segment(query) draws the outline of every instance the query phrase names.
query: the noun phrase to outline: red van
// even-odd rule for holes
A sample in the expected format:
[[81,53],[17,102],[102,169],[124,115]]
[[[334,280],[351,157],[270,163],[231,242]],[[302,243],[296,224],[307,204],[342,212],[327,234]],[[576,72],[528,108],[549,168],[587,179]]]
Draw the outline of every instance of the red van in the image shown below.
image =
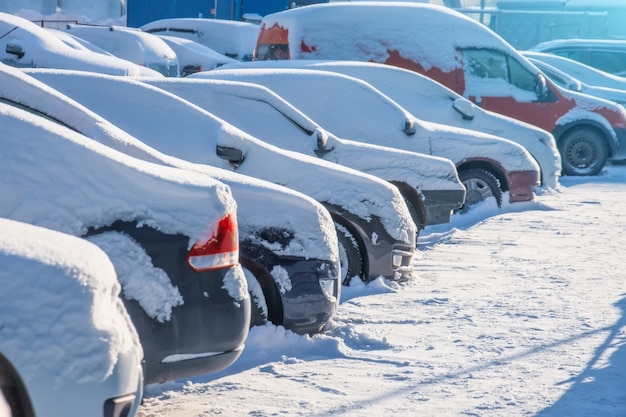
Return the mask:
[[486,109],[530,123],[552,133],[562,156],[563,175],[597,175],[609,159],[618,160],[626,159],[626,111],[621,105],[564,89],[554,84],[536,67],[499,36],[480,23],[452,9],[430,4],[401,2],[340,2],[301,7],[268,15],[263,18],[255,53],[255,60],[276,59],[275,48],[287,48],[286,59],[334,59],[379,62],[405,68],[427,75]]

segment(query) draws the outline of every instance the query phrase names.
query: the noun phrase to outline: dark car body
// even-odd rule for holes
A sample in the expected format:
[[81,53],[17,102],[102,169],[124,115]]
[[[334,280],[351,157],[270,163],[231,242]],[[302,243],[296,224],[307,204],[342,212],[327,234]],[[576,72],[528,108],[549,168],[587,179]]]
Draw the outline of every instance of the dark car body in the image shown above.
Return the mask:
[[[109,148],[19,105],[0,103],[2,107],[0,129],[5,147],[0,158],[0,177],[13,179],[0,183],[0,191],[7,197],[0,206],[0,215],[87,238],[102,248],[112,261],[122,286],[123,299],[145,350],[145,384],[154,383],[218,371],[233,363],[242,352],[250,324],[250,302],[243,272],[238,262],[238,231],[234,201],[227,186],[202,175],[142,161]],[[152,306],[153,289],[135,284],[140,277],[158,288],[176,288],[181,302]],[[37,171],[22,164],[16,154],[40,161]],[[158,214],[172,211],[174,218]],[[89,184],[90,196],[82,184]],[[53,190],[63,189],[62,194]]]

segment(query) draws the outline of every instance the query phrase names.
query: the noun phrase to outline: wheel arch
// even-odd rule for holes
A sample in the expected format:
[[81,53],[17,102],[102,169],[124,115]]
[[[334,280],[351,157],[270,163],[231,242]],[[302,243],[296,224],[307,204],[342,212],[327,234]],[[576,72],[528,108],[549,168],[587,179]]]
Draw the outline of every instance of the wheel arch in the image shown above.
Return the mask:
[[4,396],[9,406],[12,417],[35,417],[33,406],[29,397],[28,391],[25,385],[16,369],[4,355],[0,352],[0,390]]
[[[395,181],[391,181],[389,182],[397,187],[404,198],[414,208],[415,214],[411,209],[410,211],[418,230],[424,229],[426,226],[426,211],[422,197],[415,188],[403,182]],[[419,217],[416,220],[415,216]]]
[[360,235],[356,229],[352,226],[350,222],[343,218],[340,214],[330,211],[331,216],[334,222],[337,223],[349,231],[353,236],[361,253],[361,267],[363,276],[362,278],[365,282],[369,276],[369,270],[368,253],[364,243],[362,240]]
[[495,176],[498,181],[501,191],[505,192],[509,191],[509,185],[505,173],[505,171],[500,164],[495,161],[488,159],[474,159],[470,160],[467,160],[457,165],[457,171],[459,172],[468,170],[473,169],[481,169],[489,172]]
[[276,283],[271,275],[263,266],[249,258],[245,257],[240,254],[240,265],[250,271],[261,287],[268,310],[268,320],[277,325],[283,325],[284,321],[284,312],[282,299]]

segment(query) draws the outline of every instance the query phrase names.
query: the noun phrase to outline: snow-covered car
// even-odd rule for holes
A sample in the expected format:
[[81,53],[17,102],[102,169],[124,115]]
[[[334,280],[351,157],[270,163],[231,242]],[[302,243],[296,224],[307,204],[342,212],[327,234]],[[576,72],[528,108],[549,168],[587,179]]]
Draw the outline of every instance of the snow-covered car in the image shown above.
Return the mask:
[[144,66],[132,63],[124,59],[120,58],[93,44],[68,32],[59,29],[47,28],[43,28],[49,33],[60,39],[64,43],[74,49],[81,51],[87,51],[87,55],[91,55],[91,53],[96,53],[110,57],[110,59],[124,61],[133,65],[137,70],[139,76],[146,77],[163,77],[163,74],[157,71]]
[[509,140],[475,131],[425,121],[418,118],[364,81],[345,75],[321,70],[281,68],[219,69],[190,75],[194,78],[207,78],[249,82],[265,86],[284,98],[326,129],[341,137],[450,159],[456,166],[460,178],[466,189],[465,209],[491,196],[501,205],[503,192],[508,192],[510,202],[534,200],[534,189],[539,183],[539,167],[525,148]]
[[411,278],[413,271],[411,263],[415,248],[417,230],[402,196],[397,188],[382,179],[309,156],[277,148],[242,131],[189,102],[163,90],[126,77],[114,77],[85,72],[29,70],[29,74],[78,102],[143,142],[165,154],[189,161],[227,169],[285,186],[303,193],[322,203],[329,210],[338,231],[343,282],[347,283],[355,275],[367,282],[380,276],[391,279]]
[[592,86],[626,90],[626,78],[603,71],[566,57],[561,56],[550,53],[539,52],[535,51],[521,51],[522,55],[529,59],[534,59],[534,63],[541,61],[558,69],[586,84]]
[[259,31],[259,25],[248,22],[220,19],[194,18],[169,18],[149,22],[139,28],[145,32],[157,35],[166,35],[189,39],[200,43],[224,55],[240,61],[248,61],[252,59]]
[[137,333],[120,298],[120,285],[110,260],[102,250],[83,239],[21,222],[0,218],[0,349],[0,389],[12,411],[8,414],[0,413],[4,416],[38,416],[133,417],[141,400],[143,391],[142,350]]
[[157,36],[164,41],[176,54],[179,60],[180,76],[183,77],[195,72],[206,71],[225,64],[239,62],[236,60],[218,52],[198,42],[184,38],[164,35]]
[[314,333],[322,330],[335,314],[340,298],[339,259],[336,235],[331,217],[327,210],[313,199],[290,189],[233,172],[205,165],[194,164],[161,154],[67,97],[19,71],[7,67],[0,75],[0,97],[27,107],[32,112],[43,113],[47,117],[85,134],[102,143],[139,158],[166,165],[196,171],[227,184],[236,200],[239,231],[239,259],[245,272],[252,301],[252,325],[262,324],[267,320],[298,333]]
[[[73,130],[20,105],[6,103],[13,100],[5,94],[0,109],[0,135],[3,139],[3,151],[0,155],[0,193],[4,196],[0,205],[0,216],[86,238],[104,250],[112,261],[122,288],[123,301],[139,335],[144,352],[144,382],[152,383],[219,371],[232,363],[241,355],[250,324],[250,299],[243,270],[238,261],[239,251],[236,203],[226,185],[199,173],[164,166],[134,158],[96,142]],[[41,96],[29,98],[46,102],[45,92]],[[27,93],[14,84],[18,95]],[[91,125],[96,133],[99,126]]]
[[626,91],[619,89],[609,88],[589,85],[581,81],[575,77],[543,61],[531,57],[527,57],[530,61],[555,83],[560,86],[569,90],[597,97],[618,103],[622,105],[626,105]]
[[113,75],[132,76],[147,76],[147,73],[142,73],[141,67],[130,61],[85,50],[80,50],[68,45],[49,31],[21,17],[0,12],[0,62],[10,66],[23,67],[55,68],[91,71]]
[[540,43],[528,49],[531,51],[544,52],[569,58],[606,72],[621,76],[626,76],[626,40],[622,39],[584,39],[572,38],[570,39],[556,39]]
[[62,30],[91,43],[118,57],[152,69],[167,77],[178,77],[180,72],[178,57],[174,51],[159,37],[143,32],[137,29],[119,26],[96,26],[72,24]]
[[206,79],[170,79],[163,83],[158,80],[143,80],[149,84],[168,91],[193,103],[258,138],[282,148],[321,158],[383,178],[397,186],[405,199],[417,226],[421,229],[428,225],[448,223],[453,211],[461,207],[464,200],[465,190],[458,177],[454,164],[450,160],[339,138],[327,131],[290,104],[265,87],[256,84]]
[[541,170],[541,184],[547,188],[556,188],[561,171],[561,158],[554,138],[551,133],[519,120],[485,110],[443,85],[419,73],[398,67],[376,63],[352,61],[270,60],[228,64],[223,69],[237,68],[260,67],[307,68],[335,72],[361,79],[380,91],[410,112],[423,120],[473,130],[498,136],[511,140],[523,146],[535,159]]

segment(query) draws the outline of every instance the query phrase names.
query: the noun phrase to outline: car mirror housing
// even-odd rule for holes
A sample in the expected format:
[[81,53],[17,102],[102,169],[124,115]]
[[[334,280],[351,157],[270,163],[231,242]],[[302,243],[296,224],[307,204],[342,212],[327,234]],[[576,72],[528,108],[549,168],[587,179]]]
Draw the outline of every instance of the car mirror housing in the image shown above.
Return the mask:
[[216,153],[218,157],[227,161],[232,165],[236,167],[240,166],[243,162],[245,158],[243,152],[239,149],[231,147],[220,146],[216,146]]
[[24,55],[25,53],[20,45],[9,43],[6,47],[5,51],[9,54],[16,55],[18,59],[21,59]]
[[457,111],[461,115],[464,120],[473,120],[475,114],[474,111],[474,105],[468,100],[464,98],[458,98],[454,100],[452,105],[453,109]]

